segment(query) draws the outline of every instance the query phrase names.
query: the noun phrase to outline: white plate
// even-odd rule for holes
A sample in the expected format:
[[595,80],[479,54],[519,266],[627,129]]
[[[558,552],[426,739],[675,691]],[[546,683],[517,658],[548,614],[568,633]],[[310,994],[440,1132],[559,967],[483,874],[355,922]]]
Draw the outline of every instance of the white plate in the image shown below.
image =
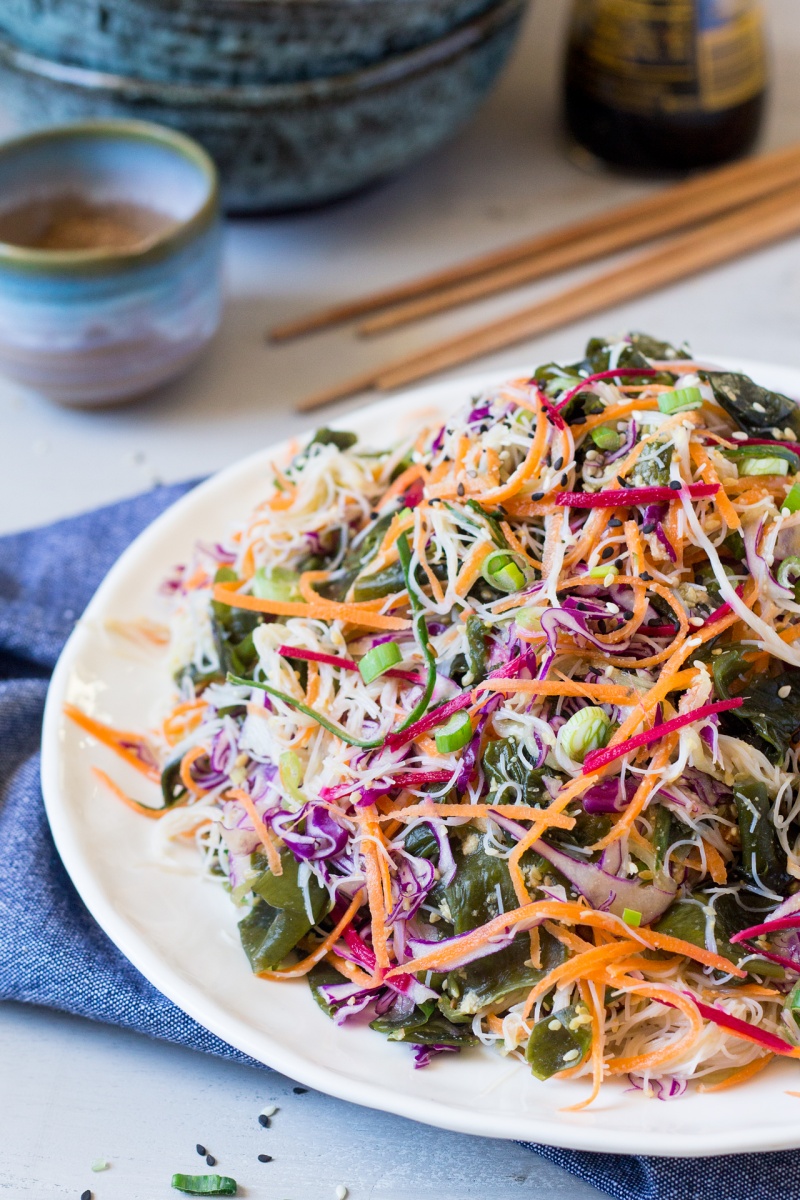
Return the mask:
[[[156,586],[175,563],[185,560],[196,539],[215,541],[263,495],[267,466],[280,447],[272,447],[228,469],[194,490],[160,517],[125,552],[104,581],[67,644],[52,678],[44,721],[42,775],[47,812],[59,852],[86,906],[118,947],[154,985],[201,1024],[240,1050],[308,1085],[341,1098],[457,1131],[598,1151],[671,1155],[700,1155],[800,1147],[800,1100],[786,1096],[786,1089],[800,1089],[798,1064],[780,1062],[745,1087],[716,1094],[691,1093],[671,1103],[648,1100],[619,1080],[606,1085],[594,1106],[579,1114],[560,1111],[586,1094],[587,1082],[537,1083],[526,1070],[485,1049],[437,1058],[428,1069],[414,1071],[410,1049],[365,1028],[337,1027],[316,1007],[305,982],[277,984],[254,979],[238,943],[235,910],[222,889],[191,872],[167,871],[153,860],[154,826],[101,792],[90,770],[92,764],[111,767],[111,755],[61,715],[66,699],[119,727],[142,728],[169,691],[164,667],[105,631],[107,619],[128,620],[154,612]],[[427,387],[371,406],[339,422],[376,447],[482,389],[515,373],[495,373]],[[800,397],[800,371],[737,363],[767,385]],[[141,775],[123,781],[142,795]],[[115,775],[125,771],[114,758]]]

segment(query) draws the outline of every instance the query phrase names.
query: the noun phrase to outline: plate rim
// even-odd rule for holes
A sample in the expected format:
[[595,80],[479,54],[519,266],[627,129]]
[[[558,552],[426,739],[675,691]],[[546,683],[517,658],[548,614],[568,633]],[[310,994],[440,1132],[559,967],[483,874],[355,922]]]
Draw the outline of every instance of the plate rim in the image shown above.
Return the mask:
[[[486,1128],[487,1114],[434,1099],[423,1099],[368,1081],[353,1079],[285,1047],[267,1031],[252,1031],[242,1019],[219,1020],[216,1003],[198,986],[188,985],[164,966],[145,938],[117,913],[92,871],[86,871],[66,799],[62,800],[60,782],[62,706],[73,661],[87,633],[86,622],[98,612],[144,544],[155,541],[200,500],[224,490],[239,475],[307,435],[309,431],[263,447],[210,476],[169,506],[128,545],[104,577],[60,653],[47,692],[42,729],[41,780],[46,814],[59,855],[84,905],[114,944],[153,986],[205,1029],[262,1064],[336,1098],[455,1132],[540,1143],[567,1149],[630,1154],[615,1143],[608,1125],[577,1125],[560,1117],[557,1109],[547,1120],[528,1112],[521,1115],[522,1122],[503,1117],[507,1129]],[[703,1132],[646,1130],[637,1135],[637,1153],[667,1157],[715,1155],[799,1148],[800,1122],[788,1120],[765,1134],[764,1129]],[[528,373],[528,367],[496,369],[442,380],[377,400],[332,419],[330,425],[339,428],[381,413],[400,413],[408,404],[445,406],[452,392],[452,404],[469,391],[493,386]],[[800,397],[800,368],[725,356],[702,356],[703,360],[752,374],[794,375]]]

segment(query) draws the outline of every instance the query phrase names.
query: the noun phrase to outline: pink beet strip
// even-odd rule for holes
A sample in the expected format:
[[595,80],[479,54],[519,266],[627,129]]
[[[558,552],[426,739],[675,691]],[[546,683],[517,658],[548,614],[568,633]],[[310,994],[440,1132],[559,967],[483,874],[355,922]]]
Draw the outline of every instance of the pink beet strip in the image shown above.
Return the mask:
[[727,1013],[717,1007],[703,1003],[687,991],[685,994],[693,999],[702,1017],[746,1040],[753,1042],[776,1054],[797,1058],[800,1057],[800,1048],[795,1047],[770,1032],[763,1030]]
[[[283,657],[315,662],[357,672],[359,666],[355,661],[307,649],[281,645],[278,649],[278,653]],[[415,672],[396,669],[390,669],[383,674],[395,678],[399,678],[412,683],[423,683],[422,679]]]
[[555,504],[562,507],[579,508],[607,508],[669,503],[679,500],[684,491],[688,491],[690,498],[695,499],[707,498],[715,495],[719,488],[718,484],[699,484],[695,483],[680,491],[671,489],[667,486],[655,486],[651,487],[610,489],[595,493],[573,492],[561,492],[556,495]]
[[675,635],[678,631],[678,627],[664,624],[660,625],[640,626],[637,632],[653,637],[665,637]]
[[800,912],[753,926],[732,935],[729,940],[733,943],[750,940],[761,935],[788,929],[800,928]]
[[634,367],[628,368],[623,367],[594,374],[587,377],[581,383],[570,390],[557,406],[557,410],[563,409],[578,394],[591,384],[620,377],[635,376],[652,376],[660,373],[654,368],[638,368]]
[[434,727],[444,723],[453,714],[469,706],[472,702],[472,696],[470,692],[465,692],[431,711],[403,731],[387,735],[385,743],[388,748],[395,749],[411,742],[420,734]]
[[593,751],[586,755],[581,772],[585,775],[597,771],[611,762],[637,748],[659,740],[671,733],[696,722],[703,720],[712,715],[740,707],[743,703],[743,699],[739,697],[703,706],[635,735],[623,743]]

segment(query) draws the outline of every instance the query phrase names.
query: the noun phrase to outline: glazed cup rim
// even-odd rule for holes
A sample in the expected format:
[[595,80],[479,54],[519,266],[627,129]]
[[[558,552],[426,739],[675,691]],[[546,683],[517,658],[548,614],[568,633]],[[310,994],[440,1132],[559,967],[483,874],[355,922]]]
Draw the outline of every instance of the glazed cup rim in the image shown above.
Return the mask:
[[152,122],[121,118],[100,118],[61,124],[14,137],[0,142],[0,161],[30,147],[49,142],[103,138],[151,142],[170,149],[199,169],[206,183],[206,196],[197,211],[189,217],[178,221],[146,242],[141,249],[134,246],[128,249],[98,248],[75,250],[52,250],[23,246],[0,240],[0,267],[11,267],[18,270],[64,275],[109,273],[159,261],[175,252],[214,223],[219,213],[219,181],[217,169],[209,154],[193,139],[175,130]]

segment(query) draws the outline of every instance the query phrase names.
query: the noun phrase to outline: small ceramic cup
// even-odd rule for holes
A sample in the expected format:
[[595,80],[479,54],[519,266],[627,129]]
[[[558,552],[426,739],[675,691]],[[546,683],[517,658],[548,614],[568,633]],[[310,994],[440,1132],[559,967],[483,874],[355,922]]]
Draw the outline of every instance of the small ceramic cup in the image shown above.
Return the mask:
[[[104,120],[50,128],[0,145],[0,372],[64,405],[97,406],[126,400],[155,388],[184,370],[216,332],[221,312],[221,243],[217,173],[210,156],[190,138],[160,126],[138,121]],[[127,213],[143,219],[141,230],[116,244],[108,229],[89,229],[89,248],[63,248],[63,241],[39,236],[49,220],[77,204],[84,213]]]

